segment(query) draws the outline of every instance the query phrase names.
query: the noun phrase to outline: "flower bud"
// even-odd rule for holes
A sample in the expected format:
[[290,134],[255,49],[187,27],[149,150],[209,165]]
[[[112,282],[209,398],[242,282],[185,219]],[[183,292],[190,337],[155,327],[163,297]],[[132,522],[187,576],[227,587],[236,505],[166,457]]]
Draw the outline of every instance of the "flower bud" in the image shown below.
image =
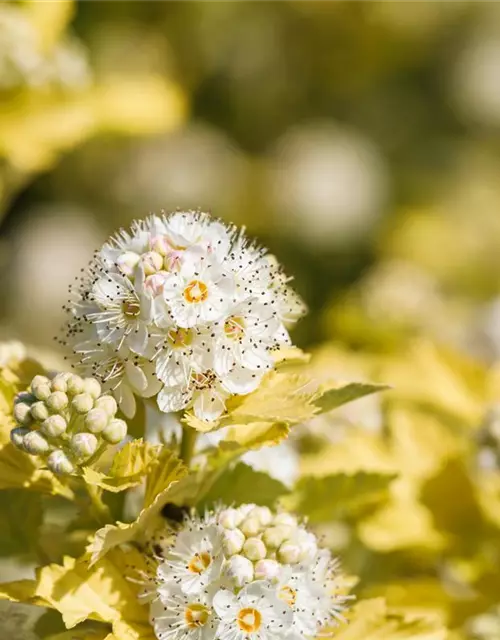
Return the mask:
[[313,558],[317,552],[317,539],[314,534],[303,529],[299,529],[294,539],[300,550],[300,556],[299,560],[302,561],[308,559]]
[[163,265],[163,257],[158,253],[154,251],[151,251],[146,253],[141,257],[141,261],[144,268],[144,272],[147,277],[155,273],[161,269]]
[[121,273],[126,276],[131,277],[134,275],[134,271],[141,257],[138,254],[131,251],[127,251],[122,254],[117,258],[116,262],[117,266]]
[[168,275],[166,271],[158,271],[158,272],[146,277],[145,284],[144,283],[145,288],[152,293],[152,295],[156,297],[162,293],[165,281],[166,276]]
[[113,417],[116,413],[118,409],[116,401],[111,395],[105,395],[98,398],[95,403],[95,408],[104,411],[108,417]]
[[108,442],[112,444],[117,444],[125,438],[127,434],[127,426],[126,422],[120,419],[113,419],[105,428],[101,433],[102,438]]
[[31,432],[27,429],[22,427],[18,427],[11,430],[10,434],[10,438],[13,445],[20,449],[24,450],[24,436]]
[[268,507],[258,506],[253,508],[249,515],[250,518],[257,518],[263,527],[267,527],[272,522],[273,516],[271,511]]
[[278,574],[280,570],[280,564],[274,560],[270,559],[264,559],[258,561],[255,566],[255,580],[271,580],[275,578]]
[[241,524],[239,528],[243,533],[247,537],[251,537],[256,535],[262,530],[261,524],[258,518],[254,517],[247,517]]
[[250,560],[254,562],[262,559],[266,557],[267,550],[265,545],[263,541],[258,538],[252,537],[246,540],[243,547],[243,554]]
[[72,401],[72,406],[75,411],[80,414],[84,414],[90,411],[93,407],[94,401],[91,395],[87,393],[82,393],[75,396]]
[[274,526],[269,528],[264,531],[263,536],[263,540],[267,547],[272,548],[278,548],[289,537],[291,533],[291,528],[286,526],[282,525],[280,526]]
[[65,373],[59,373],[52,379],[51,383],[51,387],[52,391],[58,391],[66,393],[67,389],[67,380],[69,374]]
[[74,472],[74,466],[64,452],[60,450],[55,450],[48,457],[46,462],[47,466],[53,473],[61,475],[68,475]]
[[51,393],[47,399],[46,403],[50,410],[57,413],[65,409],[68,405],[69,400],[67,396],[64,392],[56,391]]
[[170,248],[168,241],[166,236],[162,235],[158,235],[151,238],[150,245],[152,250],[162,256],[166,255]]
[[56,438],[66,431],[67,427],[66,420],[59,414],[54,415],[50,416],[41,424],[41,429],[44,434],[49,437]]
[[34,420],[38,422],[42,422],[49,417],[49,413],[48,409],[46,405],[43,401],[36,401],[31,407],[31,415]]
[[26,426],[30,424],[32,420],[32,417],[30,411],[31,407],[28,403],[24,402],[18,402],[14,404],[13,413],[15,419],[17,423]]
[[67,393],[72,396],[74,396],[82,393],[84,389],[83,379],[79,376],[75,374],[71,374],[67,381]]
[[177,250],[172,250],[167,253],[164,259],[164,268],[169,272],[179,272],[181,268],[182,264],[181,252]]
[[239,553],[242,549],[245,541],[245,537],[243,533],[238,529],[228,529],[224,531],[223,538],[224,538],[223,543],[225,553],[230,556]]
[[93,455],[96,451],[98,447],[98,439],[91,433],[80,432],[74,435],[71,440],[71,450],[77,457],[85,459]]
[[229,560],[226,570],[226,574],[236,587],[242,587],[247,583],[253,580],[254,574],[254,570],[252,562],[246,557],[239,555],[233,555]]
[[85,417],[85,426],[90,433],[96,434],[102,432],[107,425],[109,420],[109,417],[103,409],[94,408],[89,411]]
[[24,436],[23,441],[23,445],[25,450],[29,453],[33,455],[38,455],[43,454],[49,452],[50,446],[44,437],[37,431],[30,431]]
[[84,393],[88,394],[95,400],[100,397],[101,391],[101,386],[99,382],[94,378],[89,377],[83,380],[84,388]]
[[242,520],[242,516],[239,511],[233,508],[229,508],[220,512],[218,520],[219,524],[226,529],[234,529],[239,525]]
[[299,546],[291,542],[284,542],[280,547],[277,554],[279,561],[288,564],[293,564],[297,563],[300,559],[301,555],[301,550]]
[[274,517],[273,524],[276,525],[286,525],[293,528],[297,527],[297,522],[296,518],[292,515],[284,512],[278,514]]
[[[31,387],[33,394],[38,400],[45,401],[52,393],[50,385],[47,378],[47,382],[40,381],[39,383],[32,382]],[[42,378],[42,376],[37,376],[34,378]]]

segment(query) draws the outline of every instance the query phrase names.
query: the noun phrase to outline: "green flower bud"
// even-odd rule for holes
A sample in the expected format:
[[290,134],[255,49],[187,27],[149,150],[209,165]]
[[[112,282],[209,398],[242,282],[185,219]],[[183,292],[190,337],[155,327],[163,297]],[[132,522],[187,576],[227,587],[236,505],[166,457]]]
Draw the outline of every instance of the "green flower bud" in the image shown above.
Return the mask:
[[18,427],[11,430],[10,434],[10,438],[13,445],[20,449],[24,450],[24,436],[31,432],[27,429],[22,427]]
[[70,374],[66,382],[67,390],[67,394],[74,396],[83,393],[84,387],[83,379],[79,376],[75,374]]
[[42,383],[35,385],[32,383],[31,387],[34,395],[37,399],[41,401],[45,401],[52,394],[51,389],[49,384],[47,382],[46,384]]
[[250,537],[255,536],[261,531],[262,527],[260,521],[255,517],[248,517],[240,524],[239,528],[243,533],[246,537]]
[[23,445],[25,450],[29,453],[33,455],[38,455],[47,453],[50,449],[50,446],[46,439],[37,431],[30,431],[24,436],[23,441]]
[[85,459],[93,455],[97,450],[99,443],[95,435],[88,433],[82,432],[74,435],[71,440],[71,450],[77,457]]
[[95,403],[95,407],[103,411],[110,417],[114,417],[118,409],[116,401],[113,396],[109,395],[103,395],[97,399]]
[[270,548],[277,548],[290,536],[292,531],[291,527],[283,525],[270,527],[264,531],[262,538],[266,546]]
[[67,389],[67,379],[70,374],[66,373],[59,373],[52,379],[51,384],[51,388],[53,392],[58,391],[66,393]]
[[67,424],[65,419],[60,415],[56,414],[48,417],[41,425],[41,429],[44,434],[49,437],[56,438],[65,432],[67,428]]
[[45,420],[49,417],[49,411],[46,405],[43,401],[36,401],[31,407],[31,415],[35,421],[39,422],[43,422]]
[[117,444],[125,438],[127,434],[127,426],[126,422],[120,419],[113,419],[105,428],[102,432],[101,435],[106,441],[113,444]]
[[75,396],[72,401],[72,406],[75,411],[80,414],[84,414],[90,411],[93,407],[94,401],[91,395],[87,393],[82,393]]
[[60,450],[56,450],[51,453],[47,459],[46,463],[48,468],[54,473],[60,475],[68,475],[74,472],[74,466],[64,452]]
[[51,393],[47,399],[46,403],[50,410],[57,413],[65,409],[68,405],[69,400],[67,396],[64,392],[60,391],[56,391]]
[[101,391],[101,386],[99,382],[94,378],[86,378],[83,380],[84,388],[84,392],[90,395],[94,400],[100,397]]
[[32,417],[30,411],[31,407],[28,403],[24,402],[17,402],[13,408],[13,414],[14,418],[18,424],[22,425],[27,426],[32,422]]
[[253,537],[246,539],[243,548],[243,553],[247,558],[253,562],[263,559],[266,557],[267,550],[265,545],[261,539]]
[[109,417],[107,413],[103,410],[98,408],[94,408],[89,411],[85,417],[85,427],[92,433],[96,434],[102,432],[107,425],[109,421]]

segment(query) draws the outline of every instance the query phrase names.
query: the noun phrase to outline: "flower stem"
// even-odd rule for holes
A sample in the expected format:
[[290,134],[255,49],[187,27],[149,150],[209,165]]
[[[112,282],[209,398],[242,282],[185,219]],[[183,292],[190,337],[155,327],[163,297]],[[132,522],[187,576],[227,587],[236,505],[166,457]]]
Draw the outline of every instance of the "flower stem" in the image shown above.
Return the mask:
[[197,437],[197,433],[195,429],[187,425],[183,425],[182,430],[182,436],[180,446],[180,457],[183,461],[185,465],[189,467],[191,461],[193,456]]
[[109,509],[102,499],[102,490],[98,487],[91,484],[85,483],[86,488],[91,504],[91,513],[100,525],[104,525],[112,522],[113,520]]

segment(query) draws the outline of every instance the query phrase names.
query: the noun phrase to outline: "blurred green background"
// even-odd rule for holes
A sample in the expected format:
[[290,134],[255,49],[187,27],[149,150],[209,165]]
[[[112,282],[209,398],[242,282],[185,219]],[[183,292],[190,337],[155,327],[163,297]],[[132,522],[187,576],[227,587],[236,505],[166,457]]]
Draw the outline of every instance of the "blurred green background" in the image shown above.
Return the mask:
[[0,307],[2,334],[42,346],[48,345],[62,319],[67,287],[109,233],[150,212],[195,207],[247,227],[284,262],[311,311],[295,338],[307,347],[326,338],[341,338],[359,347],[368,327],[402,307],[405,317],[396,319],[397,328],[419,330],[431,314],[445,325],[435,335],[449,334],[456,319],[493,302],[500,289],[500,154],[500,4],[493,2],[157,2],[85,1],[74,4],[64,1],[4,3],[0,7],[0,198],[2,206],[0,257]]

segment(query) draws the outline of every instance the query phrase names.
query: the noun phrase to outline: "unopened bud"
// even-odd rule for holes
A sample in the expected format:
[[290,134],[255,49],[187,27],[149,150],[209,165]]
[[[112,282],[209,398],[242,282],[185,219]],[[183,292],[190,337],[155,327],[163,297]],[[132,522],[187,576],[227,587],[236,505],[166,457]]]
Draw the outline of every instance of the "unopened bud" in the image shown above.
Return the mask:
[[101,433],[101,436],[108,442],[112,444],[117,444],[125,438],[127,434],[127,426],[126,422],[120,419],[113,419],[105,428]]
[[159,271],[153,274],[146,277],[144,285],[145,289],[151,292],[151,294],[155,297],[161,294],[163,290],[164,285],[166,276],[168,275],[166,271]]
[[[38,400],[45,401],[52,393],[50,385],[47,378],[47,382],[40,381],[39,383],[32,382],[31,387],[33,394]],[[36,376],[36,378],[42,378],[42,376]]]
[[239,527],[246,537],[251,537],[257,535],[262,529],[260,521],[254,517],[248,517],[241,523],[240,527]]
[[263,534],[263,540],[267,547],[272,548],[278,548],[286,540],[287,540],[291,533],[291,528],[287,526],[282,525],[271,527],[265,530]]
[[300,529],[294,539],[300,550],[300,555],[299,560],[301,561],[312,558],[316,555],[318,547],[317,546],[317,539],[314,534],[303,529]]
[[255,580],[271,580],[275,578],[278,574],[280,570],[280,564],[274,560],[270,559],[264,559],[258,561],[255,566]]
[[276,525],[285,525],[294,528],[297,526],[297,520],[293,515],[283,512],[278,514],[274,517],[273,524]]
[[254,562],[259,560],[265,558],[267,552],[266,547],[262,540],[253,537],[247,539],[244,544],[243,549],[243,554],[250,560]]
[[224,549],[226,554],[230,556],[239,553],[242,549],[245,541],[245,537],[243,533],[238,529],[228,529],[224,531],[223,538],[223,543]]
[[150,251],[145,254],[141,257],[141,261],[144,268],[144,272],[147,277],[155,273],[161,269],[163,265],[163,256],[158,253],[154,251]]
[[92,433],[96,434],[102,432],[107,425],[109,420],[109,417],[103,409],[94,408],[89,411],[85,417],[85,427]]
[[151,238],[150,245],[152,250],[164,257],[168,251],[170,247],[166,236],[160,235]]
[[182,259],[180,251],[172,250],[167,253],[164,259],[164,268],[169,272],[179,272],[181,268],[182,264]]
[[67,427],[66,421],[60,414],[56,414],[48,417],[41,425],[41,429],[45,435],[49,437],[56,438],[66,431]]
[[280,562],[287,564],[293,564],[297,563],[300,559],[301,555],[301,550],[299,546],[291,542],[284,542],[280,547],[277,555]]
[[116,401],[113,396],[109,395],[105,395],[98,398],[95,403],[95,408],[104,411],[108,417],[113,417],[116,413],[118,409]]
[[219,524],[223,527],[227,529],[233,529],[237,527],[241,523],[243,516],[239,512],[239,511],[233,508],[229,508],[220,512],[218,520]]
[[254,570],[252,562],[246,557],[239,555],[233,555],[229,560],[226,570],[226,574],[236,587],[242,587],[253,580],[254,576]]
[[101,386],[99,382],[94,378],[88,378],[83,379],[84,388],[84,392],[88,394],[95,400],[100,397],[101,391]]
[[34,403],[31,407],[31,415],[36,422],[42,422],[49,417],[49,413],[48,409],[46,405],[43,401],[39,401]]
[[31,423],[32,417],[30,411],[31,407],[28,403],[22,402],[17,402],[14,406],[13,410],[13,414],[15,419],[18,424],[27,426]]
[[121,273],[129,277],[133,276],[135,268],[140,260],[140,256],[134,252],[128,251],[119,256],[116,261],[117,266]]
[[71,374],[67,381],[67,393],[72,396],[74,396],[82,393],[84,389],[84,384],[82,379],[79,375]]
[[59,373],[52,379],[51,383],[51,387],[52,391],[58,391],[66,393],[67,389],[67,385],[68,373]]
[[34,394],[34,390],[36,386],[37,387],[41,385],[46,386],[50,386],[50,381],[48,377],[41,375],[35,375],[31,382],[31,389]]
[[47,399],[46,403],[50,410],[54,412],[59,412],[65,409],[68,405],[69,401],[66,393],[60,391],[56,391],[51,393]]
[[71,440],[71,448],[75,455],[80,458],[87,458],[93,455],[96,451],[98,447],[98,439],[91,433],[80,432],[74,435]]
[[93,408],[94,402],[92,396],[87,393],[82,393],[75,396],[72,401],[72,407],[77,413],[84,414],[91,410]]
[[67,475],[71,474],[74,470],[74,466],[64,452],[60,450],[56,450],[51,453],[47,459],[46,463],[48,468],[54,473],[60,475]]
[[20,449],[24,449],[24,436],[30,432],[28,429],[22,427],[18,427],[11,430],[10,434],[10,438],[13,445]]
[[25,450],[29,453],[33,455],[38,455],[43,454],[49,452],[50,446],[44,437],[37,431],[31,431],[25,435],[23,439],[23,445]]
[[273,518],[273,515],[271,511],[268,507],[258,506],[253,508],[249,514],[249,518],[257,518],[261,524],[263,527],[269,526]]

